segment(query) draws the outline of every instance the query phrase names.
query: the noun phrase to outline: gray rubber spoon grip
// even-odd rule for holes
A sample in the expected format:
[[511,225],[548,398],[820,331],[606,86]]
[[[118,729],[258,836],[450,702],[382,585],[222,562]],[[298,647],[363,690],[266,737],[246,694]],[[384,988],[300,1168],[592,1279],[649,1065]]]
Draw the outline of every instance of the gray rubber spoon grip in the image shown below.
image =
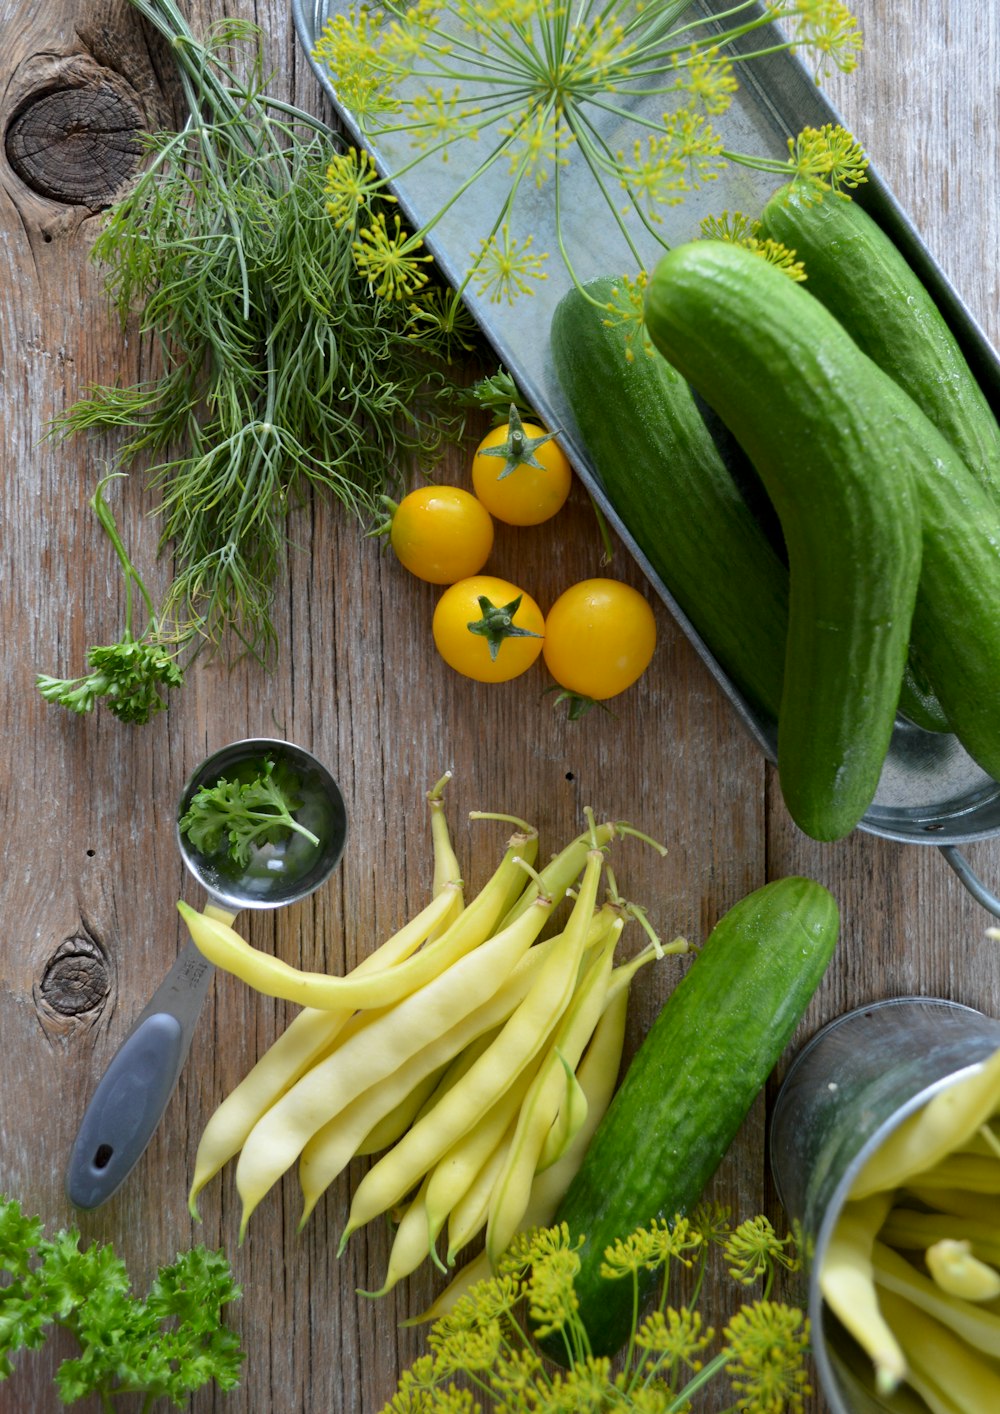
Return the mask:
[[80,1209],[94,1209],[106,1201],[126,1179],[151,1140],[175,1086],[186,1049],[184,1031],[176,1016],[158,1011],[146,1017],[126,1038],[105,1072],[89,1104],[76,1139],[67,1170],[66,1189],[70,1201]]

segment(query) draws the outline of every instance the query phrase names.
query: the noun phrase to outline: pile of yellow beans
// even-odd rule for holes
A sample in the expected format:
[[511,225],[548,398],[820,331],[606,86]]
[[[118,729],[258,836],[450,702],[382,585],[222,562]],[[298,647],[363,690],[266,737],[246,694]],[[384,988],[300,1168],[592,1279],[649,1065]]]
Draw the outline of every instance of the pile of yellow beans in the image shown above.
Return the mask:
[[827,1305],[873,1361],[877,1391],[887,1396],[904,1383],[917,1392],[932,1414],[984,1414],[1000,1406],[1000,1050],[964,1077],[941,1091],[890,1135],[863,1167],[838,1218],[820,1272],[819,1285]]
[[[684,939],[662,946],[641,910],[623,899],[605,858],[612,841],[637,832],[620,822],[598,822],[588,810],[586,828],[537,871],[538,833],[522,820],[474,812],[516,826],[493,874],[468,902],[441,802],[445,777],[428,793],[434,861],[431,901],[345,977],[302,971],[251,947],[227,922],[179,904],[196,945],[211,961],[265,994],[297,1002],[304,1008],[215,1112],[200,1139],[189,1201],[193,1215],[200,1190],[233,1158],[242,1208],[241,1239],[254,1209],[284,1174],[297,1165],[305,1222],[330,1184],[357,1155],[374,1159],[355,1192],[341,1240],[379,1215],[392,1215],[395,1234],[381,1294],[430,1258],[447,1271],[474,1238],[485,1237],[479,1263],[494,1264],[517,1231],[550,1221],[612,1096],[621,1062],[629,988],[638,969],[652,958],[688,950]],[[642,922],[645,946],[625,961],[616,960],[620,936],[632,917]]]

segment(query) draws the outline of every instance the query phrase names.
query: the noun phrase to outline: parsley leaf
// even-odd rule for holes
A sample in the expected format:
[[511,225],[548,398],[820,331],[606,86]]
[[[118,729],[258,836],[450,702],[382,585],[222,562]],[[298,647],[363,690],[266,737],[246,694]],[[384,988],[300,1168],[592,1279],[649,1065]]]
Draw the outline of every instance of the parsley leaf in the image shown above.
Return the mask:
[[227,841],[229,858],[242,867],[248,864],[252,846],[270,843],[277,843],[286,838],[289,830],[297,831],[318,847],[320,839],[294,818],[293,812],[301,806],[296,778],[286,772],[282,779],[275,775],[275,764],[272,758],[265,758],[261,771],[252,780],[244,782],[221,777],[214,786],[202,786],[193,796],[187,810],[179,819],[179,828],[197,850],[206,855],[219,854]]
[[198,1246],[178,1255],[174,1263],[161,1267],[146,1299],[134,1295],[125,1266],[110,1244],[83,1246],[76,1228],[60,1230],[52,1239],[44,1238],[41,1221],[26,1216],[16,1201],[0,1195],[0,1267],[10,1278],[0,1286],[0,1381],[13,1374],[12,1355],[21,1350],[41,1347],[53,1323],[68,1328],[78,1340],[80,1355],[62,1360],[54,1377],[61,1400],[67,1404],[96,1394],[108,1404],[117,1394],[144,1394],[147,1404],[165,1397],[180,1409],[191,1393],[213,1380],[224,1391],[237,1385],[244,1356],[235,1333],[221,1324],[221,1308],[241,1295],[224,1254]]

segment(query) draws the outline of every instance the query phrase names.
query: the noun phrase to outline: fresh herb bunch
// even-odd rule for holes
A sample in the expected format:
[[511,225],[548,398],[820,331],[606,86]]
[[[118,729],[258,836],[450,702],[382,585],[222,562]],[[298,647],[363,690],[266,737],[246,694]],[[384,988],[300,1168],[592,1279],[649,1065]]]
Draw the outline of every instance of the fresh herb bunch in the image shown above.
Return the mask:
[[[471,253],[458,295],[470,284],[490,302],[509,303],[544,278],[548,253],[534,249],[532,235],[518,239],[513,224],[519,199],[550,191],[558,251],[576,285],[580,285],[563,217],[569,176],[589,174],[595,197],[642,269],[633,229],[638,223],[664,249],[662,213],[713,179],[731,162],[779,169],[781,164],[732,152],[716,126],[737,91],[736,65],[783,48],[815,54],[817,82],[831,64],[847,72],[855,67],[862,36],[842,0],[740,0],[717,15],[684,20],[692,0],[614,0],[603,6],[587,0],[571,9],[557,0],[417,0],[382,0],[376,8],[358,4],[330,18],[315,47],[342,101],[371,141],[407,134],[415,155],[382,179],[371,162],[352,152],[333,157],[327,185],[334,221],[356,230],[354,249],[359,267],[388,293],[408,299],[428,279],[424,239],[461,197],[497,166],[508,170],[497,209],[485,214],[479,249]],[[418,230],[408,233],[370,204],[386,186],[434,157],[458,169],[450,197]],[[482,154],[463,164],[455,149],[474,144]],[[762,34],[757,50],[748,41],[758,30]],[[618,125],[630,136],[619,148]],[[769,28],[777,20],[786,33]]]
[[[490,1396],[509,1414],[581,1414],[587,1411],[623,1410],[643,1414],[691,1414],[694,1395],[712,1381],[728,1380],[734,1414],[801,1414],[809,1390],[806,1366],[810,1325],[800,1310],[771,1298],[777,1269],[797,1270],[801,1261],[792,1235],[780,1240],[768,1219],[758,1216],[731,1228],[726,1210],[704,1203],[689,1218],[677,1216],[671,1225],[655,1221],[607,1249],[601,1275],[607,1280],[630,1280],[636,1297],[632,1333],[621,1361],[594,1356],[574,1299],[573,1283],[579,1262],[566,1225],[518,1235],[491,1278],[475,1284],[429,1327],[429,1351],[405,1371],[382,1414],[479,1414],[474,1392]],[[711,1247],[719,1246],[733,1282],[745,1288],[763,1281],[762,1295],[735,1310],[720,1333],[705,1325],[697,1307]],[[667,1304],[672,1269],[679,1266],[692,1274],[692,1290],[677,1309]],[[649,1271],[662,1272],[659,1302],[642,1318],[638,1295]],[[559,1343],[564,1351],[563,1369],[545,1359],[534,1339]]]
[[243,1356],[236,1335],[221,1323],[221,1308],[241,1295],[224,1255],[197,1245],[160,1269],[145,1299],[134,1295],[126,1269],[110,1244],[82,1246],[77,1229],[63,1229],[46,1239],[40,1219],[26,1215],[17,1201],[0,1194],[0,1269],[7,1278],[0,1288],[0,1381],[13,1374],[11,1356],[22,1350],[41,1348],[54,1326],[68,1329],[79,1342],[80,1355],[63,1359],[54,1375],[60,1400],[66,1404],[97,1395],[106,1410],[112,1410],[119,1396],[143,1394],[145,1410],[157,1399],[168,1398],[179,1408],[187,1406],[189,1394],[212,1381],[227,1392],[238,1384]]
[[[160,360],[157,376],[133,387],[95,387],[56,421],[54,431],[65,436],[95,429],[122,433],[118,464],[127,467],[142,454],[156,463],[145,472],[158,497],[163,543],[173,550],[175,572],[157,619],[156,640],[180,647],[220,642],[231,629],[244,649],[266,663],[274,658],[278,644],[271,618],[274,589],[288,549],[288,514],[313,491],[328,494],[362,517],[415,466],[427,465],[463,426],[446,363],[469,333],[442,330],[436,287],[403,305],[380,298],[353,264],[350,235],[336,228],[325,213],[326,168],[339,140],[317,119],[268,95],[264,86],[259,29],[251,24],[228,19],[197,40],[172,0],[130,0],[134,7],[171,45],[189,114],[181,130],[147,136],[147,162],[129,190],[111,209],[92,252],[106,270],[108,295],[123,321],[137,315]],[[378,198],[371,213],[393,208]]]
[[[175,653],[159,639],[158,619],[151,596],[129,557],[103,490],[117,472],[100,480],[90,503],[110,540],[122,569],[126,593],[125,624],[121,639],[112,645],[92,646],[87,653],[91,673],[74,679],[61,679],[47,675],[37,675],[36,684],[45,699],[81,714],[91,712],[99,699],[106,699],[111,713],[125,723],[144,724],[168,705],[160,690],[182,686],[184,674]],[[148,617],[146,627],[138,638],[132,633],[136,590],[144,602]]]
[[267,757],[256,775],[249,781],[231,780],[221,776],[213,786],[204,785],[198,789],[178,823],[180,830],[200,852],[208,856],[219,853],[224,845],[229,858],[242,867],[248,864],[253,847],[287,840],[289,830],[301,834],[315,847],[319,847],[320,839],[296,819],[294,813],[301,805],[296,776],[286,770],[276,773],[274,758]]

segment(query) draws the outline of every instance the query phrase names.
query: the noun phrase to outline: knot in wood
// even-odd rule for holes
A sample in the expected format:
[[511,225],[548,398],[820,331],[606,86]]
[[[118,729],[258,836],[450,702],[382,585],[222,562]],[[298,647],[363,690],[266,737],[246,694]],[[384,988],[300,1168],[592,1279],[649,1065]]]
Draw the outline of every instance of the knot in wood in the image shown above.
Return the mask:
[[61,1017],[75,1017],[102,1007],[111,992],[111,981],[106,957],[100,947],[87,936],[78,935],[62,941],[45,967],[39,987],[40,999],[51,1013]]
[[29,97],[9,124],[5,142],[8,161],[23,182],[42,196],[69,205],[83,205],[95,210],[108,205],[137,167],[142,151],[137,135],[144,123],[141,109],[110,82],[98,81],[92,85],[59,88]]

